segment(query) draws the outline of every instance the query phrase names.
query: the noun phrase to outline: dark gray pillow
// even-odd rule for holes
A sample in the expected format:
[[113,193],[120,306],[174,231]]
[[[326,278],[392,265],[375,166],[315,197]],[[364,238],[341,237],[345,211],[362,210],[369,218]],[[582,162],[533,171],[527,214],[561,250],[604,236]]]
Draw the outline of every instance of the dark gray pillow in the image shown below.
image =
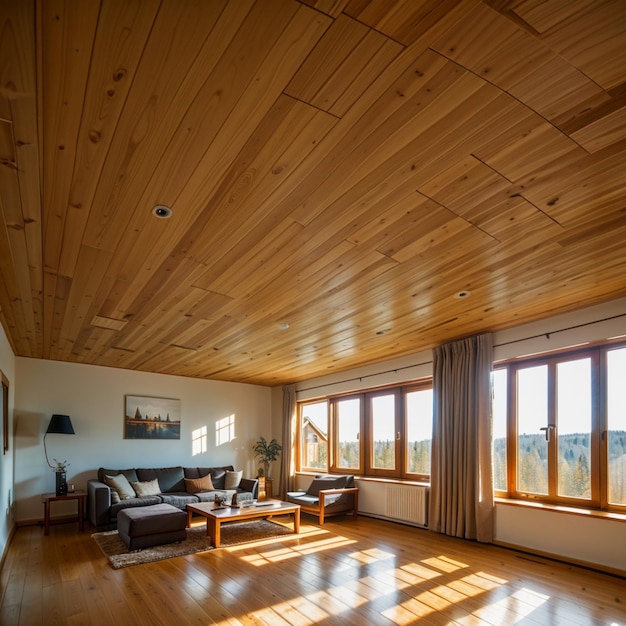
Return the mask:
[[329,489],[344,488],[346,483],[346,476],[338,476],[336,477],[315,478],[307,490],[308,495],[318,496],[320,491],[324,489]]

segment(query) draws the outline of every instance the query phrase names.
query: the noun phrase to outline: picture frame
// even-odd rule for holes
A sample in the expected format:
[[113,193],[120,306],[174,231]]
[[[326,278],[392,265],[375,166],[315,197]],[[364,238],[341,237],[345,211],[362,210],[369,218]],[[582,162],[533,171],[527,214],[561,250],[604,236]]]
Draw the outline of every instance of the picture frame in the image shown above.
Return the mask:
[[129,395],[125,395],[124,427],[124,439],[170,440],[180,438],[181,414],[181,399]]

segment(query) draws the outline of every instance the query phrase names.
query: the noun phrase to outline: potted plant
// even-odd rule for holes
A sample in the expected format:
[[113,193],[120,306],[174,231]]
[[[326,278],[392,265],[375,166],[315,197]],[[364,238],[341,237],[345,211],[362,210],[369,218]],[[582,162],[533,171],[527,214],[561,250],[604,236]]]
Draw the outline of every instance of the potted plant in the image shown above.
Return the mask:
[[269,472],[270,464],[278,459],[282,446],[274,439],[268,442],[263,436],[254,444],[255,458],[260,457],[263,467],[262,474],[260,469],[258,475],[264,475],[266,479],[270,479]]

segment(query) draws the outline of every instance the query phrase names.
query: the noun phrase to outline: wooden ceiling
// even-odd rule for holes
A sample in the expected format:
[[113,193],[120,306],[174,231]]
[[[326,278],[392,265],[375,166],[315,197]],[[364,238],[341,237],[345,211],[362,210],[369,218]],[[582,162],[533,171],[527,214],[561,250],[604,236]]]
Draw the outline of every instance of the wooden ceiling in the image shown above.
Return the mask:
[[[0,0],[0,318],[16,355],[212,379],[279,385],[413,353],[476,332],[501,329],[626,295],[626,2],[619,0]],[[151,213],[157,203],[172,207],[171,219],[159,219]]]

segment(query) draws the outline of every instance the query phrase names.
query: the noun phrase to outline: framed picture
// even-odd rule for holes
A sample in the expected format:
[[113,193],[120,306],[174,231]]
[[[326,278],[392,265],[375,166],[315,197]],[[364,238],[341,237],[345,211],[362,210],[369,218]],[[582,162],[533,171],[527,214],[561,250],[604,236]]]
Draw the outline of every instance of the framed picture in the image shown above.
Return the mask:
[[170,439],[180,439],[181,409],[181,401],[177,399],[161,398],[126,395],[125,400],[125,414],[124,435],[125,439],[151,439],[155,440]]

